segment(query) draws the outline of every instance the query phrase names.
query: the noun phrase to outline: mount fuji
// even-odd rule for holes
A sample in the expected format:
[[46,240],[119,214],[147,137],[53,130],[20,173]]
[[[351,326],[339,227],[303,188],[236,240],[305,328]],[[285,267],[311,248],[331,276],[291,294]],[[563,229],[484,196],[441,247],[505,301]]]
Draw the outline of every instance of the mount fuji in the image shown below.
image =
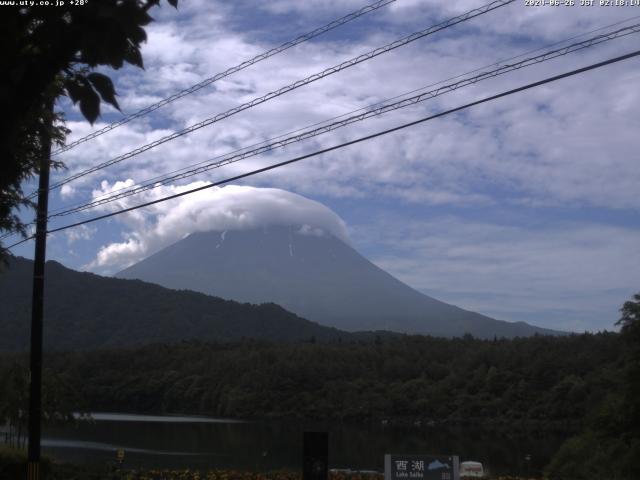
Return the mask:
[[509,337],[562,333],[519,322],[514,323],[498,320],[445,303],[415,290],[373,264],[341,239],[325,230],[304,226],[283,225],[234,230],[196,232],[116,274],[121,279],[139,279],[173,289],[186,289],[237,301],[258,304],[272,302],[311,321],[349,331],[378,330],[449,337],[469,334],[480,338]]

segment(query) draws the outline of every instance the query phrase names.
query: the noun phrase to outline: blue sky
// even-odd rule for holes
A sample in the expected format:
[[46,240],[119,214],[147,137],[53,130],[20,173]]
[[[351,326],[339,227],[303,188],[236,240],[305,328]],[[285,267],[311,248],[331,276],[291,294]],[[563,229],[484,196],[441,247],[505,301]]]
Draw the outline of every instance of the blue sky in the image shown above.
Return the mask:
[[[439,299],[498,318],[575,331],[612,329],[622,303],[640,289],[639,169],[637,165],[640,95],[640,59],[632,60],[574,77],[240,182],[244,185],[282,189],[324,204],[344,222],[352,245],[376,264],[417,289]],[[625,20],[624,25],[640,22],[638,7],[527,7],[519,1],[314,83],[56,190],[51,196],[51,209],[85,201],[125,183],[132,184],[249,145],[499,61]],[[131,113],[366,4],[361,1],[289,0],[222,2],[182,1],[177,12],[166,5],[152,12],[157,21],[148,28],[149,38],[143,52],[146,69],[127,68],[112,73],[124,112]],[[384,44],[486,3],[481,1],[400,0],[329,33],[258,64],[59,156],[69,169],[53,176],[58,180]],[[218,229],[223,218],[233,218],[240,229],[244,225],[239,210],[272,222],[274,210],[256,208],[262,202],[273,202],[284,213],[308,206],[310,224],[319,221],[317,204],[271,190],[256,190],[253,199],[233,208],[231,191],[220,190],[52,235],[47,256],[73,268],[109,275],[198,229]],[[638,49],[637,34],[480,83],[397,112],[350,126],[263,157],[256,157],[89,212],[52,221],[52,228],[182,189],[191,183],[213,181],[403,123],[510,88]],[[67,113],[72,141],[121,117],[109,107],[93,128],[80,118],[74,107],[64,101],[59,104]],[[32,242],[15,249],[17,255],[32,256]]]

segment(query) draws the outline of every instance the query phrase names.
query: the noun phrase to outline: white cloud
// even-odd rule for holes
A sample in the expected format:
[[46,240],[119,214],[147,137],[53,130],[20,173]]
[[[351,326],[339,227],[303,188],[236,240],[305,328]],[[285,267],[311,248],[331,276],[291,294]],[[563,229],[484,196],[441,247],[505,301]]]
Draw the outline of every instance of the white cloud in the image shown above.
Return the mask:
[[95,234],[98,228],[94,226],[80,225],[80,226],[70,229],[65,230],[64,233],[67,239],[67,244],[70,245],[79,240],[90,240]]
[[60,197],[64,200],[72,198],[77,192],[77,189],[72,186],[73,185],[68,184],[64,184],[60,189]]
[[[130,230],[124,234],[124,240],[101,247],[95,259],[87,268],[113,272],[130,265],[194,232],[216,230],[240,230],[272,225],[291,225],[300,227],[300,234],[319,234],[318,229],[331,234],[344,241],[349,242],[346,226],[338,216],[322,204],[293,193],[278,189],[229,185],[225,187],[213,187],[166,202],[119,216]],[[163,186],[145,194],[145,200],[151,200],[207,185],[204,181],[180,186]],[[95,191],[96,196],[133,183],[128,181],[111,185],[103,181],[101,192]],[[130,199],[124,199],[108,208],[126,207],[133,203]],[[139,197],[134,203],[140,203]]]
[[[263,180],[310,195],[333,195],[358,198],[383,196],[404,201],[454,205],[505,201],[530,205],[581,205],[611,208],[636,208],[639,202],[634,187],[640,180],[640,173],[629,160],[637,147],[633,133],[640,125],[636,112],[640,97],[636,86],[639,75],[627,64],[622,64],[470,110],[466,114],[444,118],[336,153],[306,161],[302,165],[281,170]],[[517,53],[525,49],[521,42],[510,42],[504,35],[518,33],[514,22],[530,33],[536,46],[548,42],[546,30],[535,35],[542,14],[513,7],[471,21],[491,28],[466,31],[460,36],[435,36],[422,40],[153,149],[110,169],[100,179],[134,178],[137,182],[274,136]],[[373,32],[357,42],[318,41],[298,46],[158,111],[147,122],[133,122],[65,154],[71,173],[147,143],[351,57],[399,36],[391,28]],[[258,43],[243,34],[226,30],[222,16],[207,34],[190,35],[177,21],[152,27],[146,76],[136,75],[136,82],[125,82],[122,104],[134,105],[140,95],[150,96],[170,84],[169,91],[193,83],[189,76],[206,77],[272,46]],[[536,79],[618,53],[626,40],[618,40],[608,45],[501,77],[382,118],[358,124],[274,154],[269,160],[278,160],[367,134]],[[585,31],[601,18],[600,25],[614,18],[610,12],[577,8],[576,19],[563,13],[565,36]],[[254,159],[224,169],[230,176],[260,163]],[[84,122],[69,125],[83,135],[90,129]],[[499,22],[492,16],[509,13],[517,20]],[[332,3],[303,4],[305,9],[332,7]],[[429,17],[418,8],[411,11],[415,21]],[[89,176],[76,185],[95,183],[98,176]],[[391,10],[394,20],[405,7],[399,5]],[[281,2],[281,8],[296,8],[296,2]],[[616,88],[603,88],[614,75]],[[212,178],[210,173],[194,178],[201,181]],[[509,190],[507,199],[498,192]],[[438,2],[425,2],[436,9]]]

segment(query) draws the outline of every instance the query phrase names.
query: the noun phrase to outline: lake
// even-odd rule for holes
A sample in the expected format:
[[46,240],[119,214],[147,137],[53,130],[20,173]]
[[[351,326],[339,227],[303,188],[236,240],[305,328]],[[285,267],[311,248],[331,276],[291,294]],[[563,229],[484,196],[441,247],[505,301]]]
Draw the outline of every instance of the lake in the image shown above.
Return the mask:
[[380,424],[362,425],[330,423],[267,421],[261,422],[246,422],[224,419],[183,416],[153,416],[126,414],[94,413],[92,421],[79,421],[74,425],[45,429],[42,442],[44,453],[63,461],[78,463],[95,463],[114,462],[117,449],[125,449],[125,468],[229,468],[250,470],[301,469],[302,457],[302,435],[305,430],[329,431],[329,468],[344,468],[383,471],[383,457],[385,453],[441,454],[458,454],[462,460],[478,460],[494,474],[525,474],[541,470],[566,437],[558,434],[534,434],[524,431],[511,431],[444,427],[384,426]]

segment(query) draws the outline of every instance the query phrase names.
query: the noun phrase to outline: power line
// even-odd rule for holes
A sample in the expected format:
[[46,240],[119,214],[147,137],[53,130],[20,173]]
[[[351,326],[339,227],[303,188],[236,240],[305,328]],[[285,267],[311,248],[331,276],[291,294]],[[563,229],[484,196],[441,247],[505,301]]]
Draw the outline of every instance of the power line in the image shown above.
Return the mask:
[[102,135],[137,118],[144,116],[172,102],[197,91],[211,84],[240,71],[248,67],[332,30],[366,14],[375,11],[397,0],[380,0],[346,15],[325,25],[258,55],[224,71],[216,74],[192,86],[182,90],[160,101],[108,125],[52,152],[52,156],[65,152],[80,144]]
[[[598,32],[638,19],[640,15],[637,15],[548,45],[527,51],[517,55],[469,71],[387,99],[365,107],[283,134],[265,141],[235,150],[217,158],[224,158],[225,163],[233,154],[240,154],[245,158],[253,155],[247,155],[247,150],[256,147],[265,148],[267,142],[272,142],[307,129],[349,116],[358,112],[366,112],[378,106],[383,106],[387,102],[439,85],[451,80],[455,80],[493,66],[505,67],[505,63],[545,49],[553,47]],[[159,183],[164,185],[165,179],[172,180],[179,177],[168,177],[182,172],[187,173],[194,168],[205,164],[209,165],[207,169],[217,168],[217,165],[211,163],[213,159],[201,162],[146,180],[144,185],[140,186],[128,187],[123,187],[97,197],[92,202],[75,204],[75,206],[61,207],[48,217],[60,216],[103,204],[112,201],[148,190]],[[611,32],[605,33],[579,43],[592,45],[633,33],[627,29],[637,29],[637,24]],[[0,241],[15,234],[13,231],[0,236]],[[562,48],[578,50],[579,44],[573,44]],[[553,52],[548,52],[542,55],[548,55],[563,49],[558,49]],[[186,178],[191,175],[182,175],[178,178]],[[256,152],[255,155],[265,152]],[[28,226],[36,224],[32,222]],[[277,144],[274,148],[281,146]],[[128,190],[120,194],[123,190]]]
[[510,64],[501,65],[499,68],[434,89],[399,101],[365,109],[363,113],[351,116],[338,121],[285,138],[280,137],[272,143],[264,143],[255,148],[248,147],[217,158],[182,169],[180,173],[172,173],[160,178],[153,179],[120,193],[111,194],[77,206],[51,214],[49,218],[68,215],[92,208],[140,193],[174,181],[191,177],[212,169],[217,168],[255,156],[335,130],[342,127],[425,101],[475,83],[556,58],[618,38],[640,32],[640,24],[635,24],[579,42]]
[[[454,80],[490,67],[499,65],[533,53],[565,43],[585,36],[594,33],[638,19],[640,15],[636,15],[593,30],[588,31],[551,44],[524,52],[518,55],[479,67],[475,69],[428,85],[387,99],[352,111],[296,130],[279,135],[263,142],[261,142],[230,152],[234,153],[263,144],[263,143],[275,140],[282,137],[302,131],[302,130],[326,123],[343,117],[381,105],[385,102],[399,98],[451,80]],[[155,180],[161,179],[166,176],[186,170],[198,165],[210,162],[210,159],[191,166],[182,168],[147,180],[146,182],[151,182]],[[110,196],[115,192],[125,190],[130,187],[123,187],[109,193],[96,197],[101,200],[101,197]],[[0,241],[16,234],[15,232],[8,232],[0,236]],[[61,207],[53,211],[59,212],[71,207]],[[83,206],[86,204],[76,204],[74,208]],[[28,226],[35,225],[35,221],[25,225]]]
[[[530,50],[509,58],[499,60],[496,62],[476,68],[470,71],[450,77],[390,98],[345,113],[292,131],[290,131],[260,142],[228,152],[228,155],[245,151],[248,149],[264,145],[268,142],[272,142],[290,135],[352,115],[358,112],[363,112],[385,104],[387,102],[401,98],[416,92],[420,92],[428,88],[478,72],[488,67],[498,66],[525,56],[572,41],[579,38],[638,19],[639,15],[598,28],[583,33],[545,46]],[[210,163],[213,160],[207,160],[168,172],[146,180],[143,182],[151,184],[155,182],[161,181],[169,175],[177,174],[191,169],[198,166]],[[94,201],[112,197],[114,193],[129,189],[129,186],[119,188],[110,192],[97,196]],[[79,203],[72,206],[66,206],[57,208],[54,212],[58,213],[73,208],[77,208],[86,205],[85,203]],[[3,235],[0,239],[13,235],[10,233]],[[223,156],[219,156],[215,158],[220,158]]]
[[[49,230],[47,233],[50,234],[108,218],[180,197],[203,190],[235,181],[297,162],[326,153],[369,140],[457,112],[479,105],[569,77],[635,57],[640,55],[640,49],[630,53],[557,75],[491,96],[454,108],[407,123],[330,147],[245,173],[224,179],[220,181],[154,200],[82,221]],[[6,249],[10,249],[35,237],[31,236],[13,244]]]
[[[165,143],[212,124],[301,87],[361,63],[427,36],[509,4],[517,0],[495,0],[490,3],[436,25],[430,27],[358,56],[293,83],[224,112],[216,115],[177,132],[171,134],[119,156],[66,178],[51,185],[50,190],[58,188],[72,181],[128,159]],[[27,198],[32,198],[33,193]]]

